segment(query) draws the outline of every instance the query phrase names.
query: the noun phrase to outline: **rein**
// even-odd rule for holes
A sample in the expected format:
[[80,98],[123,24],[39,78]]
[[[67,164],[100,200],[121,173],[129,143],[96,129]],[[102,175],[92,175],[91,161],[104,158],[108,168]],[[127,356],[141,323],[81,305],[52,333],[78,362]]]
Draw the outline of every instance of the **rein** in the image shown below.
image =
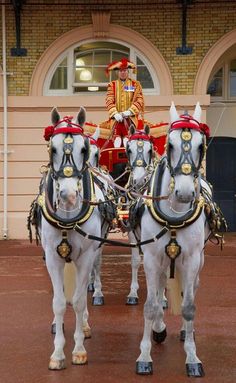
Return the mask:
[[143,194],[132,191],[119,185],[102,174],[89,164],[88,163],[88,168],[96,175],[104,179],[110,185],[126,193],[130,193],[134,196],[139,198],[143,198],[143,199],[159,201],[161,200],[165,200],[169,198],[170,194],[165,196],[159,196],[153,197],[149,195],[143,195]]
[[147,240],[143,241],[139,241],[135,243],[126,243],[122,242],[99,237],[89,234],[82,230],[80,226],[77,223],[73,228],[73,229],[85,238],[101,242],[101,245],[105,243],[108,244],[125,247],[134,248],[142,246],[151,243],[155,242],[159,239],[165,234],[169,231],[169,228],[166,226],[163,227],[159,233],[155,236]]

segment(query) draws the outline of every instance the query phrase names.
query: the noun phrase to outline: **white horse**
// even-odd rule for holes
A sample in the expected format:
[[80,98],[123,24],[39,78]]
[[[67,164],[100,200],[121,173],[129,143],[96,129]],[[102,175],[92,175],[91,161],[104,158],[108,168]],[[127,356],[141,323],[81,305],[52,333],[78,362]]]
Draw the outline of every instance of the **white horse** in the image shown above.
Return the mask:
[[88,281],[98,250],[99,242],[89,239],[89,234],[101,237],[101,215],[96,204],[89,203],[94,201],[103,200],[103,194],[93,180],[87,169],[86,162],[89,156],[89,141],[83,134],[83,125],[85,121],[85,111],[82,107],[75,121],[68,117],[61,119],[56,107],[51,114],[53,126],[47,128],[46,136],[49,140],[50,167],[45,176],[43,191],[38,198],[38,203],[42,211],[41,240],[45,255],[46,265],[53,285],[53,310],[55,318],[56,332],[54,342],[54,350],[49,361],[49,369],[58,370],[65,368],[65,356],[64,351],[65,339],[63,331],[63,319],[66,308],[66,299],[64,293],[63,272],[66,261],[72,260],[75,266],[76,274],[76,285],[73,297],[73,306],[76,316],[76,327],[74,335],[75,344],[72,354],[72,363],[80,365],[87,363],[87,355],[84,345],[85,333],[89,332],[87,305],[87,289]]
[[[156,165],[155,161],[156,159],[151,139],[149,135],[150,131],[149,127],[146,125],[144,131],[136,131],[132,125],[130,128],[130,136],[126,146],[126,150],[130,168],[130,176],[126,186],[130,191],[129,196],[131,204],[137,200],[137,196],[143,195],[147,189],[150,181],[153,170]],[[139,300],[138,293],[139,286],[138,279],[138,272],[141,262],[141,249],[137,248],[132,248],[131,264],[132,268],[132,279],[129,293],[127,297],[127,305],[137,305]],[[130,243],[134,243],[140,240],[140,223],[138,215],[139,211],[138,209],[132,214],[131,221],[135,218],[135,222],[131,222],[132,229],[128,234]],[[162,304],[164,309],[168,307],[168,301],[163,292],[163,300]],[[135,194],[132,194],[132,190]]]
[[145,208],[141,221],[141,241],[154,237],[164,228],[164,235],[154,242],[142,246],[144,257],[144,266],[147,284],[147,297],[144,307],[144,331],[142,340],[140,345],[141,353],[136,362],[136,373],[141,374],[152,374],[153,370],[151,354],[151,334],[153,330],[153,339],[159,343],[165,340],[166,334],[166,326],[163,320],[162,294],[166,284],[166,273],[169,266],[173,277],[175,267],[180,273],[182,285],[182,312],[185,334],[184,347],[186,354],[186,365],[187,375],[196,377],[205,375],[202,364],[196,353],[193,324],[195,312],[194,300],[199,281],[199,275],[204,262],[204,245],[209,233],[209,229],[203,207],[204,201],[200,192],[200,169],[205,152],[205,125],[200,123],[201,109],[198,102],[192,117],[188,116],[179,116],[173,103],[170,110],[170,119],[171,123],[167,143],[167,156],[162,159],[153,176],[150,194],[154,199],[160,196],[169,196],[158,201],[153,199]]

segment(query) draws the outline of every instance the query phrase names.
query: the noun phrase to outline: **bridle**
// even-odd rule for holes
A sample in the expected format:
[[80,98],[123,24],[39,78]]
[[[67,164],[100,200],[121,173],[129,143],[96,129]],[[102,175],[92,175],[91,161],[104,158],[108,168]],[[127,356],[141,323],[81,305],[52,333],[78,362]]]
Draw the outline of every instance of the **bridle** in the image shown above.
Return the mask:
[[[52,138],[50,141],[48,146],[49,156],[49,163],[51,171],[51,175],[54,180],[58,181],[59,178],[72,177],[76,177],[81,179],[84,172],[86,168],[86,163],[88,159],[89,155],[89,142],[87,137],[83,135],[82,130],[77,129],[72,126],[71,121],[63,120],[67,122],[67,127],[63,128],[57,128],[55,133],[53,135],[61,133],[67,134],[63,140],[63,153],[62,160],[60,165],[59,170],[55,170],[53,162],[53,157],[55,149],[52,144]],[[84,155],[83,162],[81,170],[79,170],[74,159],[73,151],[74,147],[74,135],[80,135],[84,137]]]
[[[167,145],[167,163],[170,173],[173,178],[177,175],[192,175],[194,178],[198,178],[199,174],[199,170],[200,170],[205,153],[206,147],[204,142],[205,138],[204,134],[201,133],[202,138],[202,142],[199,149],[200,153],[199,157],[198,164],[195,164],[192,155],[192,133],[190,128],[183,128],[180,134],[181,140],[181,152],[180,157],[176,166],[172,166],[171,161],[171,154],[172,146],[168,138]],[[172,130],[170,128],[169,135]]]
[[[148,135],[140,133],[132,134],[127,143],[126,152],[128,160],[129,160],[131,171],[136,167],[142,167],[147,168],[149,164],[150,165],[152,157],[153,148],[152,144],[151,139]],[[130,161],[130,155],[129,142],[134,141],[132,140],[136,140],[137,149],[137,153],[136,157],[132,163]],[[149,163],[147,163],[144,157],[144,141],[149,141],[151,144],[150,154]]]

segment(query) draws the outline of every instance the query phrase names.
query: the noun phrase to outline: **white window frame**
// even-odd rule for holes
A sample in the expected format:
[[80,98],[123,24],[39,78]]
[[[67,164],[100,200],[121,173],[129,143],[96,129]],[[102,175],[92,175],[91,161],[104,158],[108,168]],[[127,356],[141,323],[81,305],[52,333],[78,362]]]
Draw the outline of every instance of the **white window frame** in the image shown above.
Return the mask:
[[208,87],[212,80],[214,75],[218,70],[222,68],[223,69],[223,73],[222,80],[223,81],[222,88],[222,97],[219,97],[211,96],[211,101],[214,102],[220,101],[230,103],[235,103],[236,101],[236,96],[230,96],[230,80],[229,82],[230,76],[230,64],[233,59],[236,59],[235,50],[233,52],[232,49],[228,52],[226,52],[226,54],[218,61],[213,70],[210,78],[208,82]]
[[[74,81],[74,72],[75,68],[74,57],[74,51],[78,46],[83,45],[87,43],[92,43],[98,41],[93,39],[89,39],[81,42],[80,44],[77,43],[71,46],[67,49],[55,60],[53,64],[50,68],[48,72],[44,83],[43,90],[43,94],[47,96],[72,96],[85,95],[87,96],[96,94],[97,95],[104,95],[106,92],[92,92],[88,91],[84,92],[74,92],[73,89],[76,84]],[[157,75],[154,69],[151,64],[148,60],[148,57],[146,57],[139,51],[134,47],[129,44],[125,43],[125,47],[127,47],[130,51],[130,60],[135,62],[137,55],[147,68],[151,76],[155,88],[143,89],[143,93],[146,95],[160,95],[160,83]],[[50,85],[55,71],[60,64],[67,57],[67,89],[50,89]],[[107,42],[116,43],[124,46],[124,42],[122,41],[111,39],[99,39],[99,41],[103,41]],[[132,73],[131,77],[136,80],[136,75]],[[85,86],[94,86],[94,84],[90,84],[86,83]],[[103,84],[103,86],[107,86],[108,82]],[[102,82],[100,85],[102,86]]]

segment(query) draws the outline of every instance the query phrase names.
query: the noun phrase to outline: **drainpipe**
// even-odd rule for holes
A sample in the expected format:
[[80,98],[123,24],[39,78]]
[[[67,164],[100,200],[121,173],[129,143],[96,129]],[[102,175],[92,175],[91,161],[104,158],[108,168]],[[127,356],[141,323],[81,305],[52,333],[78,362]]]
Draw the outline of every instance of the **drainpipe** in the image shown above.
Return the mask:
[[7,177],[8,175],[8,138],[7,133],[8,135],[7,127],[8,123],[7,118],[7,82],[6,59],[6,39],[5,16],[5,5],[2,5],[2,48],[3,70],[2,74],[3,76],[3,179],[3,229],[2,231],[3,239],[7,239],[8,235],[7,208],[8,208],[7,204],[8,190],[7,191],[8,181]]

